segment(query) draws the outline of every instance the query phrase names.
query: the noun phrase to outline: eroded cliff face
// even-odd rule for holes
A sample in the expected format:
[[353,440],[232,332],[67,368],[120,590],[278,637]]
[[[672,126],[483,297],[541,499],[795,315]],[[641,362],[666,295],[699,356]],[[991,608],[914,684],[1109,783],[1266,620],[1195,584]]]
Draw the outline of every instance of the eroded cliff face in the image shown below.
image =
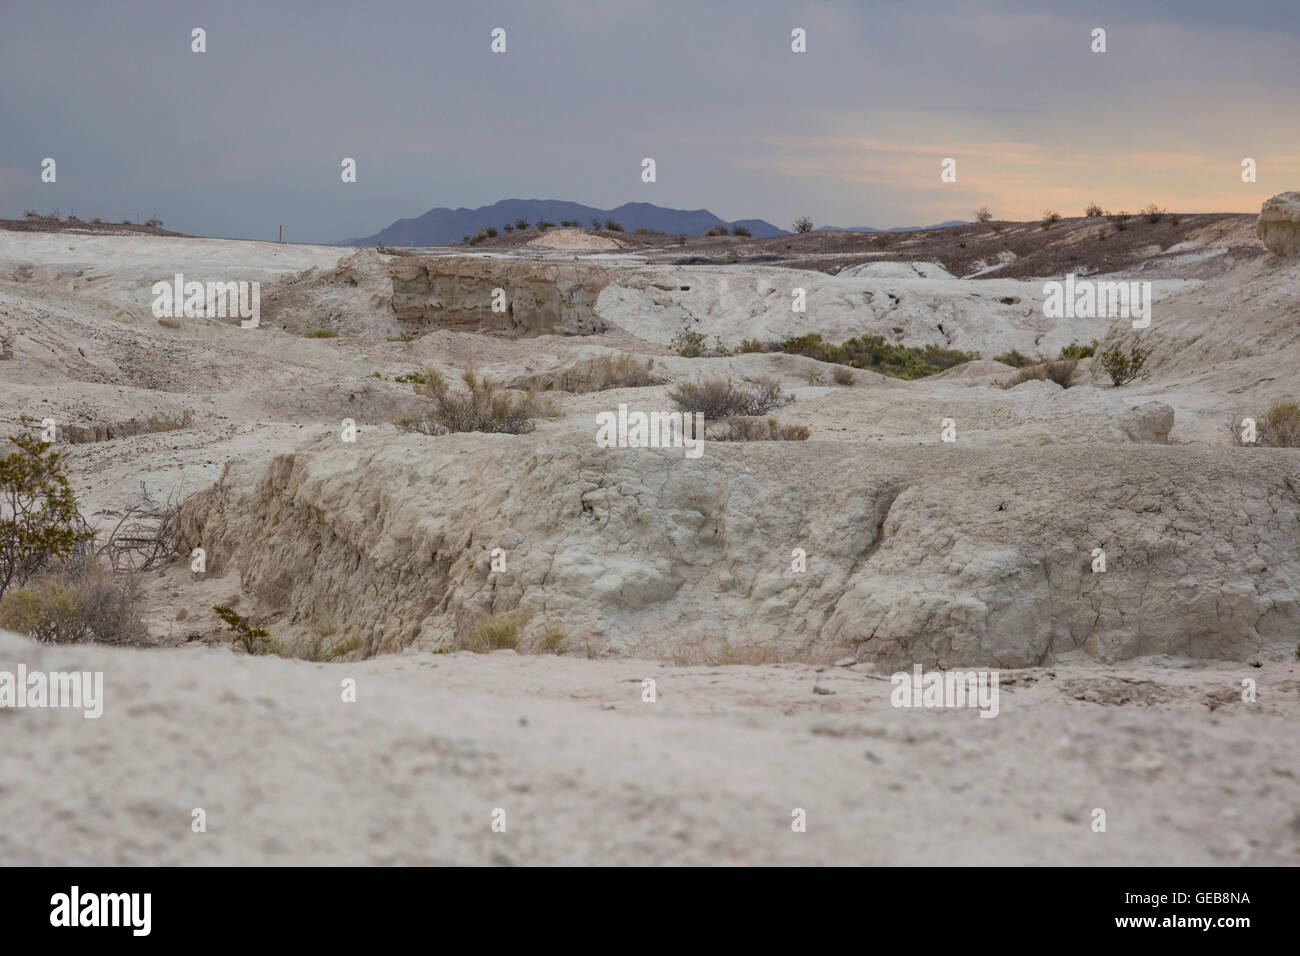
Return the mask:
[[[610,279],[606,269],[573,263],[515,261],[491,258],[447,257],[394,257],[387,266],[392,285],[392,309],[399,319],[420,329],[448,329],[470,332],[495,332],[518,336],[549,334],[587,335],[602,331],[607,327],[596,314],[595,301]],[[498,288],[504,291],[505,312],[493,312],[494,294]]]
[[[738,648],[777,659],[820,661],[846,654],[890,664],[1021,667],[1040,664],[1075,650],[1107,662],[1157,653],[1243,660],[1300,632],[1300,486],[1286,452],[1139,446],[863,450],[842,444],[761,443],[745,446],[708,443],[702,459],[686,459],[680,450],[607,448],[540,431],[530,436],[374,434],[365,447],[324,439],[272,462],[233,462],[219,484],[187,501],[182,520],[185,547],[206,547],[211,572],[235,569],[260,610],[304,621],[319,613],[373,637],[379,650],[451,646],[458,630],[484,613],[526,612],[528,637],[551,624],[610,651],[645,656],[688,656],[692,649]],[[491,570],[494,548],[505,553],[506,571]],[[1094,570],[1095,548],[1106,550],[1106,570]],[[806,552],[806,570],[796,571],[795,548]]]

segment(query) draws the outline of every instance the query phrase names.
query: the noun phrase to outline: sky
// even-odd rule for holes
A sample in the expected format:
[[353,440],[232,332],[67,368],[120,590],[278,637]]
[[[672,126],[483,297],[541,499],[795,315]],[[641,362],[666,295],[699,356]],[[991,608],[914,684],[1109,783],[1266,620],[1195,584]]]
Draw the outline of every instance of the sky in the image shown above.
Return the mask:
[[[821,225],[892,227],[970,218],[984,205],[999,219],[1033,219],[1050,209],[1079,216],[1088,202],[1132,212],[1150,203],[1178,212],[1255,212],[1268,196],[1300,187],[1300,0],[984,0],[773,2],[766,0],[578,0],[367,2],[0,0],[0,218],[19,218],[27,209],[111,220],[161,218],[170,229],[198,235],[259,238],[331,242],[366,234],[436,206],[475,207],[506,198],[565,199],[608,209],[632,200],[713,212],[724,219],[761,218],[787,228],[801,214]],[[1257,182],[1243,184],[1240,165],[1247,156],[1257,163]],[[342,159],[356,159],[357,182],[342,182]],[[956,159],[956,182],[940,182],[943,159]],[[506,53],[491,52],[493,29],[505,29]],[[806,53],[791,51],[793,29],[806,30]],[[193,29],[205,29],[207,52],[191,51]],[[1092,53],[1094,28],[1106,30],[1106,53]],[[656,182],[642,182],[643,158],[655,158]],[[54,158],[56,182],[41,182],[42,161]]]

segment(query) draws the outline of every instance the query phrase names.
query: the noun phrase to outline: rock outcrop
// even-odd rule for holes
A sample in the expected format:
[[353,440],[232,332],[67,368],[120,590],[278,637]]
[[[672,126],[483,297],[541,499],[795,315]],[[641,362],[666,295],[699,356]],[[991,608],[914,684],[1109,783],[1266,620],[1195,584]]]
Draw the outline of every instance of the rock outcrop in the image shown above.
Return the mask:
[[1300,191],[1283,192],[1267,200],[1263,205],[1256,224],[1256,234],[1268,250],[1281,257],[1300,257]]
[[[1061,446],[1037,448],[864,448],[841,443],[709,444],[699,460],[670,449],[606,449],[563,432],[526,436],[459,434],[436,438],[379,432],[354,445],[323,439],[270,462],[233,461],[217,485],[186,502],[182,547],[206,547],[211,574],[235,567],[260,609],[304,621],[321,614],[373,637],[379,649],[448,646],[478,615],[519,610],[529,615],[527,635],[551,625],[617,652],[660,657],[719,647],[785,659],[828,660],[841,656],[931,666],[1032,666],[1077,649],[1105,661],[1162,653],[1240,660],[1300,633],[1300,486],[1286,452],[1148,446]],[[494,548],[505,554],[506,571],[491,570]],[[1094,570],[1097,548],[1105,550],[1105,571]],[[797,570],[797,548],[806,553],[806,571]]]
[[[607,328],[594,311],[597,298],[610,279],[606,270],[576,263],[534,262],[488,258],[451,257],[395,257],[387,266],[392,285],[392,308],[398,319],[418,327],[474,332],[501,332],[516,336],[547,334],[594,334]],[[505,312],[493,312],[494,295],[498,288],[505,292]]]

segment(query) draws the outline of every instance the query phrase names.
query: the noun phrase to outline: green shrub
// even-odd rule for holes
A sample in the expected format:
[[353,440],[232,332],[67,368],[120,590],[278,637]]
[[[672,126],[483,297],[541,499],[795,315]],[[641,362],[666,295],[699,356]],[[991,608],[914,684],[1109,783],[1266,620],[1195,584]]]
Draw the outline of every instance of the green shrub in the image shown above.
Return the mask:
[[265,629],[253,626],[248,619],[240,615],[227,605],[216,605],[213,610],[235,636],[234,640],[235,646],[247,654],[256,655],[274,654],[284,656],[285,650],[281,643],[271,638],[269,632]]
[[982,206],[976,211],[975,216],[976,220],[981,223],[991,221],[993,217],[987,206]]
[[980,357],[977,353],[969,353],[933,345],[914,347],[889,344],[881,336],[867,335],[850,339],[837,347],[823,342],[819,333],[810,333],[783,341],[775,350],[789,354],[799,354],[826,362],[873,370],[888,376],[906,379],[915,379],[925,377]]
[[741,225],[732,226],[731,234],[734,236],[745,237],[752,237],[752,232],[748,227]]
[[1148,222],[1153,224],[1159,222],[1165,211],[1153,203],[1141,209],[1140,214],[1146,218]]
[[487,238],[493,238],[498,235],[498,230],[494,227],[487,227],[485,231]]
[[1103,208],[1094,202],[1088,204],[1085,209],[1085,218],[1093,218],[1102,216],[1104,213]]
[[1134,344],[1126,354],[1119,345],[1113,346],[1101,354],[1100,359],[1103,369],[1110,378],[1114,386],[1118,387],[1128,383],[1141,376],[1152,349],[1143,347],[1140,342]]
[[1008,352],[1001,355],[995,356],[993,360],[1017,368],[1022,368],[1030,364],[1034,364],[1036,360],[1024,355],[1014,348]]
[[1045,210],[1042,217],[1041,226],[1044,230],[1061,220],[1061,215],[1057,212],[1053,210]]
[[814,225],[810,217],[804,215],[796,219],[793,226],[795,232],[801,234],[813,231]]
[[706,338],[704,334],[685,329],[681,329],[675,334],[670,347],[679,355],[686,357],[702,357],[708,352],[705,343]]
[[1062,348],[1058,358],[1065,359],[1072,358],[1077,360],[1094,356],[1097,343],[1094,339],[1089,345],[1082,345],[1076,342]]
[[853,384],[855,380],[855,375],[852,369],[847,367],[838,367],[832,372],[835,383],[842,386],[848,386]]
[[1128,226],[1128,222],[1130,218],[1129,214],[1123,211],[1112,214],[1107,212],[1106,217],[1110,223],[1114,226],[1117,231],[1125,231]]
[[50,450],[52,446],[35,435],[19,433],[6,439],[17,450],[0,459],[0,596],[13,584],[22,585],[29,577],[43,570],[52,562],[65,560],[80,552],[94,537],[81,514],[65,470],[64,454]]
[[314,339],[337,338],[339,333],[335,330],[322,328],[307,332],[304,337]]

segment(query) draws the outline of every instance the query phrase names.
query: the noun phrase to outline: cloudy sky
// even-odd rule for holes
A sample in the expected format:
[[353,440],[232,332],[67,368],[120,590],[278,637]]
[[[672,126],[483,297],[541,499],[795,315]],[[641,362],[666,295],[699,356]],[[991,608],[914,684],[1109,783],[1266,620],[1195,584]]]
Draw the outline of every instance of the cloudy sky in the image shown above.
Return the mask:
[[[805,212],[819,224],[893,226],[969,218],[983,204],[1000,219],[1033,218],[1050,208],[1077,216],[1088,201],[1131,211],[1152,202],[1176,211],[1255,211],[1267,196],[1300,186],[1300,0],[975,0],[776,2],[765,0],[475,0],[252,2],[4,0],[0,7],[0,217],[13,219],[29,208],[117,220],[157,216],[179,232],[257,238],[327,241],[362,235],[435,206],[479,206],[504,198],[555,198],[609,208],[632,200],[711,211],[725,219],[763,218],[785,227]],[[357,159],[358,182],[341,183],[342,158]],[[957,159],[957,182],[939,182],[944,157]],[[1244,157],[1258,162],[1258,183],[1240,182]],[[791,52],[791,29],[807,30],[807,53]],[[656,159],[658,182],[641,182],[641,159]],[[39,180],[44,157],[57,160],[57,183]],[[194,27],[207,31],[207,53],[190,52]],[[489,50],[494,27],[506,29],[507,53]],[[1090,52],[1095,27],[1106,29],[1107,53]]]

